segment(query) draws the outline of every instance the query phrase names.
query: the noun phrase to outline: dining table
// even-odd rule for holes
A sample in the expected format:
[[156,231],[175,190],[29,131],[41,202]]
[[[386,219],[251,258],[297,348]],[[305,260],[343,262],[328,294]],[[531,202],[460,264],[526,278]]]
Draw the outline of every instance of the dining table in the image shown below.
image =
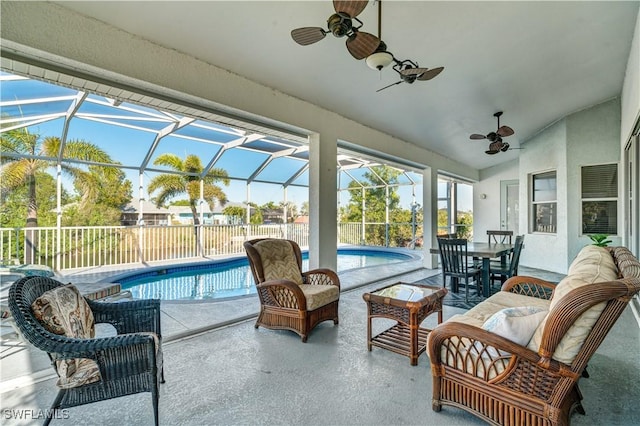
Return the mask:
[[[506,243],[470,242],[467,245],[467,255],[483,259],[482,260],[482,281],[483,297],[489,297],[491,293],[490,270],[490,260],[499,258],[502,263],[506,264],[508,254],[513,250],[514,245]],[[431,254],[439,254],[439,247],[429,249]]]

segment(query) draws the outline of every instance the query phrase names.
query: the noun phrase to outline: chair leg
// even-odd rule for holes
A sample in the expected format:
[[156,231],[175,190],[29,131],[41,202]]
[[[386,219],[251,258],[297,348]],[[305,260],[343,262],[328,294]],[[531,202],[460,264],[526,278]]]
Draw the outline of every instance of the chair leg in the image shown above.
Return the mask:
[[468,303],[469,301],[468,294],[469,296],[469,279],[467,276],[465,279],[465,302]]
[[43,424],[45,426],[49,425],[51,421],[56,409],[58,408],[62,399],[66,392],[66,390],[62,389],[58,392],[58,393],[54,401],[51,406],[50,412],[47,415]]
[[154,386],[151,391],[152,395],[152,399],[154,415],[154,422],[155,426],[159,426],[159,396],[158,387]]

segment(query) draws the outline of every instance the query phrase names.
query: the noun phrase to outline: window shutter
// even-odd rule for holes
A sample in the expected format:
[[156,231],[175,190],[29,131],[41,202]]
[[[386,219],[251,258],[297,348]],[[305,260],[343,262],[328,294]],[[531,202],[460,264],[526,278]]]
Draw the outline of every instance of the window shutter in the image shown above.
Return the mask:
[[582,167],[582,199],[595,198],[617,198],[618,194],[618,182],[617,163],[607,164]]

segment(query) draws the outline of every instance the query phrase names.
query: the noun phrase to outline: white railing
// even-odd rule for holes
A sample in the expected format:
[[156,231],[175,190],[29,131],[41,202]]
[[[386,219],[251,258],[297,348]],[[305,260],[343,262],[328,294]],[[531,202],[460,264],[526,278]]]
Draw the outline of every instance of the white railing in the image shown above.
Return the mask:
[[[275,224],[271,225],[234,225],[124,226],[8,228],[0,228],[0,264],[15,263],[25,263],[47,265],[58,271],[112,265],[121,265],[168,260],[186,259],[213,256],[244,254],[243,243],[248,240],[265,237],[287,238],[295,241],[302,247],[309,247],[309,224]],[[389,230],[402,228],[403,235],[413,228],[411,224],[377,224],[339,223],[338,242],[343,244],[393,246],[410,246],[406,238],[389,242]]]

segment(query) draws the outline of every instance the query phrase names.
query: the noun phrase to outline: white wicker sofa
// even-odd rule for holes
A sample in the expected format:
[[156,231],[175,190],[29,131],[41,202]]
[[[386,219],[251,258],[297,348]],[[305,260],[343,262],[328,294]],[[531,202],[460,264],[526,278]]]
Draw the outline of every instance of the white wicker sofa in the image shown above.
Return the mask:
[[521,425],[566,425],[574,409],[584,414],[578,382],[589,360],[632,297],[640,291],[640,261],[625,247],[605,248],[587,245],[582,249],[569,268],[567,276],[557,285],[532,277],[516,276],[506,281],[500,291],[464,314],[454,316],[431,331],[427,345],[433,376],[433,410],[440,411],[443,404],[465,409],[492,424]]

